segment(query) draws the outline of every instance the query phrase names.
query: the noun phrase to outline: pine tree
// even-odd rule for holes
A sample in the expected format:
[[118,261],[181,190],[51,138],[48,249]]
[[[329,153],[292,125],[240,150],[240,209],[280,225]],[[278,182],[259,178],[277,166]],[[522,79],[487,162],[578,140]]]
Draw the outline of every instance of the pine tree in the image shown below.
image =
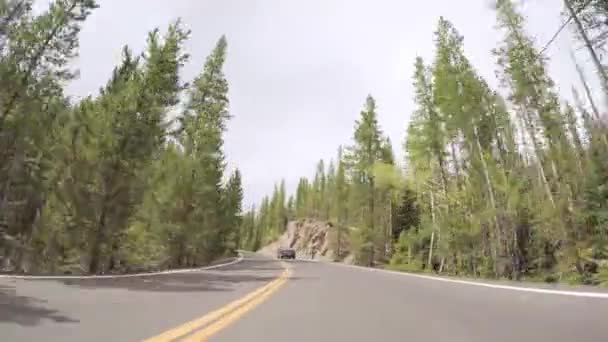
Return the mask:
[[260,206],[258,217],[256,223],[256,232],[253,246],[253,250],[258,250],[262,245],[264,243],[269,242],[264,240],[269,236],[267,232],[270,222],[270,217],[271,213],[270,208],[270,200],[266,195],[262,200]]
[[334,210],[335,206],[335,183],[336,169],[333,160],[330,160],[327,170],[326,177],[326,181],[324,197],[322,212],[324,217],[329,221],[335,220]]
[[195,201],[196,208],[191,221],[193,236],[192,242],[197,244],[197,260],[204,262],[223,251],[222,232],[227,230],[222,221],[223,214],[221,208],[222,182],[225,166],[223,147],[223,134],[226,129],[226,123],[230,116],[228,112],[228,85],[222,70],[226,56],[227,42],[223,35],[218,41],[214,49],[207,59],[202,72],[193,82],[188,94],[186,110],[180,119],[184,131],[182,137],[186,152],[195,160],[195,167],[192,171],[194,181]]
[[301,218],[308,217],[306,216],[312,215],[312,210],[311,212],[309,206],[311,194],[310,186],[308,181],[304,176],[299,180],[296,191],[295,205],[296,217]]
[[256,237],[256,210],[254,206],[250,210],[244,213],[241,226],[239,235],[240,235],[238,248],[242,249],[249,250],[258,250],[255,245],[257,241],[254,241]]
[[553,178],[558,178],[557,169],[549,164],[554,164],[554,160],[544,158],[543,145],[558,146],[563,135],[557,98],[551,90],[553,86],[552,80],[546,75],[544,62],[534,47],[532,41],[525,34],[523,30],[523,18],[517,13],[509,0],[500,0],[498,4],[498,17],[499,25],[507,31],[503,44],[496,52],[498,56],[498,64],[504,69],[503,81],[511,90],[510,99],[517,108],[517,115],[522,127],[525,127],[525,139],[531,139],[533,150],[533,157],[538,163],[539,178],[546,192],[547,199],[555,206],[555,201],[553,189],[556,185],[549,182],[549,169],[553,174]]
[[[183,52],[183,45],[190,34],[177,19],[163,35],[157,28],[149,33],[145,51],[138,56],[127,47],[123,49],[123,58],[97,96],[90,96],[72,104],[63,93],[63,85],[75,76],[68,64],[78,51],[78,34],[83,23],[97,6],[94,0],[54,0],[45,13],[33,14],[31,1],[4,1],[0,3],[0,250],[4,268],[36,272],[114,272],[203,264],[241,245],[260,245],[264,236],[257,228],[259,219],[253,211],[243,220],[241,174],[237,171],[224,183],[223,135],[228,118],[228,85],[222,72],[227,42],[223,36],[206,62],[202,73],[188,89],[178,74],[189,56]],[[181,103],[182,95],[184,112],[178,119],[179,130],[170,132],[172,123],[166,115]],[[264,220],[271,216],[264,212]]]
[[[102,90],[99,99],[85,101],[75,113],[81,125],[90,126],[88,133],[78,133],[80,128],[76,125],[73,138],[82,139],[81,148],[74,150],[73,154],[85,156],[88,149],[90,158],[82,158],[79,163],[71,162],[70,167],[80,168],[86,165],[92,172],[77,184],[77,188],[65,189],[72,203],[81,201],[83,196],[92,196],[92,203],[87,203],[92,209],[83,208],[65,214],[69,217],[74,217],[77,222],[92,222],[88,239],[90,260],[89,271],[95,274],[105,268],[112,270],[120,260],[118,256],[128,223],[143,199],[146,184],[141,172],[151,164],[161,145],[164,134],[163,119],[169,107],[177,102],[177,94],[181,89],[177,81],[170,83],[166,79],[177,80],[180,67],[185,57],[180,52],[181,46],[187,37],[177,22],[170,27],[162,43],[158,41],[158,30],[153,31],[148,37],[148,48],[143,63],[137,58],[133,58],[129,49],[125,47],[122,65],[115,69],[113,77]],[[99,185],[92,190],[86,184],[91,181]],[[150,90],[155,95],[144,102]]]
[[358,257],[359,261],[368,265],[372,265],[374,261],[374,252],[377,232],[376,229],[377,191],[373,171],[374,164],[383,158],[382,138],[382,134],[377,121],[376,106],[374,98],[370,95],[366,98],[365,108],[361,111],[359,120],[355,121],[354,143],[349,149],[349,153],[348,157],[351,176],[364,201],[361,207],[361,217],[363,218],[364,226],[360,231],[360,248]]
[[80,1],[56,1],[50,4],[48,10],[37,16],[32,15],[31,1],[3,2],[0,10],[0,225],[10,234],[17,237],[19,248],[16,262],[20,268],[25,269],[24,258],[37,256],[32,249],[34,229],[42,225],[40,220],[50,189],[54,184],[55,171],[53,154],[56,147],[57,132],[61,126],[59,122],[68,110],[68,104],[63,92],[62,83],[73,78],[73,73],[67,65],[77,53],[79,31],[83,22],[97,5],[93,0]]
[[[452,25],[444,19],[440,18],[437,36],[436,60],[433,68],[434,80],[434,96],[437,107],[446,121],[446,129],[450,142],[453,163],[457,179],[461,177],[460,171],[466,171],[467,184],[477,183],[484,189],[481,195],[482,201],[489,204],[488,208],[469,208],[469,210],[490,210],[492,217],[490,232],[495,241],[490,242],[494,264],[494,271],[497,272],[498,257],[506,258],[505,244],[506,238],[506,229],[498,211],[499,206],[493,174],[496,159],[492,158],[493,148],[496,127],[491,110],[494,106],[492,94],[485,82],[475,73],[463,52],[462,38]],[[459,194],[444,192],[448,201],[447,210],[451,219],[450,227],[467,226],[469,222],[458,222],[453,219],[453,213],[463,205],[454,201],[453,196]],[[448,239],[452,240],[462,233],[451,229]],[[461,156],[455,155],[454,145],[460,145]],[[462,191],[462,185],[457,181],[456,191]],[[466,160],[466,170],[462,170],[463,159]],[[441,268],[445,267],[445,259],[442,257]]]
[[276,215],[278,224],[277,229],[277,234],[282,234],[285,229],[287,224],[286,201],[287,194],[286,193],[286,188],[285,181],[286,180],[282,179],[279,184],[278,195],[278,205],[276,209]]
[[335,182],[335,203],[337,223],[340,227],[347,224],[349,219],[347,202],[348,198],[349,185],[346,173],[345,164],[343,158],[342,152],[342,148],[339,148],[338,157],[338,163],[336,171]]
[[[588,34],[593,47],[597,49],[601,57],[605,56],[608,46],[608,25],[606,25],[606,21],[608,18],[608,4],[602,0],[568,0],[574,10],[579,14],[580,20],[586,33]],[[571,13],[565,13],[569,16]]]
[[335,259],[340,260],[344,257],[343,252],[343,241],[347,233],[349,218],[348,206],[349,190],[349,186],[342,154],[342,148],[338,148],[337,165],[334,182],[335,184],[333,192],[334,194],[334,202],[333,207],[335,211],[336,223],[336,242]]
[[430,266],[436,242],[436,235],[440,235],[440,229],[439,218],[446,216],[439,214],[441,208],[437,205],[439,192],[447,192],[447,175],[445,157],[445,134],[443,122],[438,113],[435,104],[432,80],[429,70],[425,65],[423,59],[419,57],[415,60],[414,84],[415,94],[414,96],[417,108],[413,114],[408,127],[405,148],[407,155],[407,171],[413,179],[416,192],[421,195],[420,202],[424,202],[429,214],[425,221],[428,225],[430,233],[427,259],[426,263]]
[[567,139],[567,119],[563,116],[556,93],[553,89],[553,82],[547,74],[544,60],[540,57],[531,40],[523,31],[523,17],[517,12],[510,1],[504,0],[498,3],[498,24],[507,31],[501,47],[497,51],[499,64],[504,70],[502,75],[503,81],[508,87],[511,93],[510,99],[515,106],[518,118],[524,130],[524,139],[531,141],[533,154],[532,159],[538,172],[537,185],[544,190],[545,196],[539,199],[546,203],[543,207],[543,211],[538,213],[545,225],[541,226],[542,235],[550,247],[546,249],[551,252],[544,258],[553,258],[557,248],[562,245],[566,253],[577,254],[574,242],[577,231],[574,217],[573,206],[579,196],[576,189],[580,187],[573,162],[577,159],[573,146]]
[[286,220],[287,218],[286,214],[285,201],[286,196],[285,187],[285,183],[283,179],[279,184],[275,184],[273,193],[270,200],[269,209],[269,223],[267,227],[266,236],[272,239],[277,238],[281,234],[282,234],[287,224]]
[[225,239],[224,244],[228,249],[234,249],[239,246],[241,237],[239,231],[242,224],[242,209],[243,193],[241,175],[240,171],[237,168],[230,176],[223,195],[225,219],[225,224],[226,230],[223,234]]
[[288,220],[293,220],[295,217],[295,212],[296,208],[295,207],[295,203],[296,203],[293,195],[289,195],[289,196],[286,207],[286,216]]
[[313,191],[312,200],[313,216],[320,219],[325,219],[323,209],[325,205],[326,200],[325,191],[326,184],[325,165],[323,160],[320,160],[317,164],[315,174],[312,185],[312,193]]

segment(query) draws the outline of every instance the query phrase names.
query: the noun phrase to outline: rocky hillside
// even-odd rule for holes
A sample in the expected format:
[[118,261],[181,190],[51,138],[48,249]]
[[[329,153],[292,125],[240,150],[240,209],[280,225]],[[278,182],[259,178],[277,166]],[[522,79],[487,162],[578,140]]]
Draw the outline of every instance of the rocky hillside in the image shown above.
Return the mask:
[[288,222],[285,232],[275,241],[259,250],[260,253],[272,256],[276,256],[276,250],[280,247],[284,247],[295,248],[298,258],[307,259],[313,258],[315,259],[329,261],[342,261],[346,263],[352,263],[352,257],[350,253],[350,247],[348,230],[345,229],[341,235],[339,247],[341,252],[339,257],[337,251],[338,247],[337,230],[335,226],[330,222],[311,219],[304,219]]

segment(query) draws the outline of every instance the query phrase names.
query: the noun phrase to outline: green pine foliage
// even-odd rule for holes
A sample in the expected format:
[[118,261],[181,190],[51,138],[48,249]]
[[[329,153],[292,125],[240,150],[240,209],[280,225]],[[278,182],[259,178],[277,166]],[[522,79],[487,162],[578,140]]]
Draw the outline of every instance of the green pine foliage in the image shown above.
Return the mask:
[[[243,189],[240,170],[227,175],[222,145],[228,118],[228,85],[222,71],[228,42],[222,36],[205,63],[202,72],[189,86],[180,78],[181,69],[190,58],[183,48],[190,34],[177,19],[164,32],[156,28],[148,34],[145,50],[138,55],[125,45],[121,61],[97,96],[91,96],[73,103],[63,94],[63,87],[75,74],[69,67],[70,60],[78,54],[78,34],[82,24],[98,6],[93,0],[53,1],[46,12],[35,16],[31,9],[32,1],[4,1],[0,2],[0,240],[0,268],[11,271],[38,273],[93,273],[122,272],[202,265],[222,256],[232,254],[241,242],[240,232],[247,219],[242,212]],[[168,115],[180,108],[184,109],[174,121]]]
[[[419,57],[414,62],[413,97],[416,107],[407,125],[404,164],[397,167],[390,142],[379,126],[375,99],[369,96],[355,124],[353,140],[326,169],[319,162],[313,179],[301,178],[297,186],[293,211],[295,219],[310,218],[330,221],[336,232],[349,236],[355,262],[363,265],[386,264],[396,269],[464,276],[575,282],[589,284],[608,284],[608,198],[606,173],[608,156],[607,130],[593,102],[590,112],[574,89],[575,107],[560,99],[546,67],[546,61],[532,39],[525,31],[523,17],[509,0],[501,0],[496,3],[497,23],[504,37],[494,52],[502,96],[479,75],[464,53],[464,38],[446,18],[440,18],[435,33],[435,56],[429,64]],[[588,29],[594,33],[597,49],[604,49],[605,7],[601,1],[593,2],[583,16]]]
[[[510,0],[496,0],[496,20],[503,38],[493,52],[501,89],[492,89],[464,53],[464,38],[446,18],[439,18],[434,37],[435,48],[432,60],[415,59],[412,97],[416,106],[406,125],[405,161],[396,160],[391,140],[383,132],[378,117],[383,114],[370,94],[356,118],[351,141],[339,148],[335,158],[317,161],[312,177],[301,177],[291,195],[284,180],[277,182],[271,194],[246,211],[243,207],[243,176],[238,169],[227,170],[224,142],[229,112],[229,86],[223,71],[229,45],[222,36],[203,64],[200,74],[188,83],[179,75],[190,57],[183,49],[191,34],[179,20],[149,33],[144,51],[136,52],[125,45],[121,60],[97,95],[74,101],[65,96],[64,87],[77,74],[69,65],[78,52],[78,35],[84,22],[98,6],[95,0],[55,0],[40,15],[32,12],[32,0],[0,0],[0,270],[37,273],[108,273],[198,266],[233,253],[238,248],[257,250],[285,233],[289,220],[309,218],[331,222],[334,254],[339,261],[352,252],[355,263],[371,266],[383,264],[399,269],[465,276],[608,284],[608,130],[596,104],[588,98],[589,109],[575,88],[572,105],[560,98],[539,48],[525,29],[525,20]],[[606,52],[606,1],[591,1],[581,13],[582,24],[601,58]],[[577,67],[586,97],[591,93],[582,71]],[[575,9],[587,1],[570,0]]]

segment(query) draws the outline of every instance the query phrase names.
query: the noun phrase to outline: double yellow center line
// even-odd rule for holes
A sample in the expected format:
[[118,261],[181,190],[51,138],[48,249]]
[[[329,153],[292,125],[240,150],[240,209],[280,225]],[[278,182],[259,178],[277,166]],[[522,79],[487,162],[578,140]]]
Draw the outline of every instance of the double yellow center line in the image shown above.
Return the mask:
[[205,340],[237,320],[246,313],[254,308],[258,305],[263,302],[287,282],[292,273],[287,264],[283,263],[285,269],[278,278],[251,292],[245,296],[230,303],[201,317],[185,323],[177,327],[145,340],[142,342],[169,342],[182,337],[181,342],[200,342]]

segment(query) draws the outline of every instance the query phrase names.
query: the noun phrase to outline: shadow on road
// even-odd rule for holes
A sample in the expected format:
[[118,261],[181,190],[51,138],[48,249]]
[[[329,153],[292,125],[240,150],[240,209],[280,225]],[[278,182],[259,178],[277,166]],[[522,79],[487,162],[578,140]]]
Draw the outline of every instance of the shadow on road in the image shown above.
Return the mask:
[[[274,260],[247,260],[240,263],[224,268],[206,271],[168,274],[149,276],[118,278],[84,279],[42,280],[27,280],[33,282],[59,282],[69,286],[91,289],[105,288],[124,289],[131,291],[172,292],[198,292],[221,291],[233,291],[238,283],[266,283],[275,279],[283,271],[283,267]],[[301,279],[293,276],[289,280],[296,280]]]
[[18,296],[14,287],[9,287],[4,285],[0,285],[0,323],[8,322],[24,326],[34,326],[40,324],[42,320],[50,320],[56,323],[77,323],[81,321],[71,318],[60,313],[56,310],[45,307],[46,301],[26,296]]

